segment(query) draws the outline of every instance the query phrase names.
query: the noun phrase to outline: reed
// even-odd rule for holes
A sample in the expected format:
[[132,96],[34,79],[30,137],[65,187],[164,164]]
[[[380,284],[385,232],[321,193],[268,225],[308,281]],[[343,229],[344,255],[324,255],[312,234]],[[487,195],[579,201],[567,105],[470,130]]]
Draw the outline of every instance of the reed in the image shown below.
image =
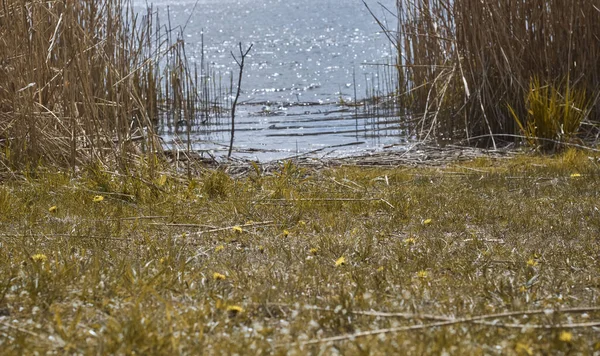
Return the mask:
[[597,36],[600,31],[600,11],[594,2],[584,0],[510,1],[448,0],[397,0],[398,26],[395,38],[398,52],[398,70],[400,102],[420,119],[414,127],[421,138],[447,136],[466,139],[472,143],[482,143],[495,146],[497,136],[520,134],[520,129],[506,105],[512,107],[518,117],[527,117],[527,95],[532,78],[538,78],[541,84],[557,88],[566,86],[588,94],[585,102],[590,104],[584,122],[594,129],[600,118],[598,99],[600,84],[600,42]]
[[0,143],[1,147],[0,160],[5,168],[14,169],[36,166],[42,163],[75,169],[93,163],[98,163],[124,171],[134,161],[145,158],[151,163],[163,150],[155,130],[167,111],[180,120],[194,120],[200,100],[197,88],[198,84],[185,53],[182,30],[161,25],[157,11],[151,7],[140,13],[134,11],[129,0],[63,0],[51,1],[0,0]]

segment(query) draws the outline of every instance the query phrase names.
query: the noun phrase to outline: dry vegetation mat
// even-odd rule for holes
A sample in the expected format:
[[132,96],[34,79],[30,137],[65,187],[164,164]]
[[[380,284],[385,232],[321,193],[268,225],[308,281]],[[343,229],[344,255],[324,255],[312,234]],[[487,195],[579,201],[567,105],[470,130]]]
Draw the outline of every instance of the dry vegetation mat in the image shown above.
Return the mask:
[[365,167],[345,166],[315,170],[288,162],[267,173],[258,167],[236,179],[220,170],[206,170],[191,180],[166,170],[153,176],[143,170],[127,176],[88,167],[79,177],[57,172],[38,172],[35,178],[12,179],[0,185],[0,348],[3,354],[65,353],[100,354],[332,354],[521,354],[592,354],[600,349],[599,266],[600,212],[598,206],[600,186],[598,156],[571,150],[555,158],[517,156],[509,160],[484,157],[439,167]]

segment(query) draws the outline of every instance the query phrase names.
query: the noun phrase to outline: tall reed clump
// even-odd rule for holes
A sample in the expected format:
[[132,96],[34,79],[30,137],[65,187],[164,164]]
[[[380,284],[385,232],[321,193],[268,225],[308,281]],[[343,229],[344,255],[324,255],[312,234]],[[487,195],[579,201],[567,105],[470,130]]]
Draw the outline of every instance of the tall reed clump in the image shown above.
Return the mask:
[[[129,0],[64,0],[48,1],[0,0],[0,161],[6,168],[13,169],[49,164],[75,169],[83,165],[98,162],[124,171],[133,160],[145,156],[150,161],[163,151],[154,129],[161,111],[177,108],[182,112],[188,113],[182,102],[189,99],[189,93],[197,93],[186,65],[184,43],[179,37],[173,40],[170,33],[156,24],[158,17],[150,8],[143,16],[136,15]],[[177,68],[172,68],[160,63],[166,56],[177,59]]]
[[471,142],[484,142],[495,146],[498,136],[521,135],[519,126],[507,108],[508,103],[519,118],[527,118],[527,105],[524,99],[529,91],[531,78],[539,78],[540,84],[556,88],[567,86],[581,93],[586,92],[589,105],[586,118],[591,124],[600,122],[600,106],[598,100],[600,89],[600,39],[600,11],[593,1],[583,0],[509,1],[449,0],[397,0],[399,24],[396,38],[397,42],[401,100],[407,106],[418,123],[414,127],[421,137],[448,135]]

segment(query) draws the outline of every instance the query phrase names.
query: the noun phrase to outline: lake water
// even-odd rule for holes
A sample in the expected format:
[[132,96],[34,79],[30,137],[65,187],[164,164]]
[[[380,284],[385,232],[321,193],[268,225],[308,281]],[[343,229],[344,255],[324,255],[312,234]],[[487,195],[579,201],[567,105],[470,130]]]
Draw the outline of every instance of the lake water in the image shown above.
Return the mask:
[[[402,143],[407,139],[401,132],[397,118],[377,118],[372,115],[363,115],[353,108],[338,105],[341,101],[353,102],[355,93],[358,99],[365,98],[367,88],[383,89],[383,67],[374,65],[394,62],[394,50],[386,37],[360,0],[190,0],[180,1],[153,1],[165,18],[168,5],[172,27],[185,26],[186,51],[190,60],[200,62],[203,34],[205,59],[228,88],[232,76],[237,80],[238,68],[230,52],[239,53],[238,43],[242,42],[245,47],[253,43],[253,48],[247,58],[242,87],[241,104],[236,112],[235,152],[237,156],[265,161],[309,153],[344,155],[379,149],[385,145]],[[216,155],[222,155],[229,141],[229,119],[223,118],[208,125],[192,126],[192,147],[197,150],[209,150]],[[370,0],[366,2],[380,19],[388,22],[389,28],[396,29],[395,17],[381,6],[395,12],[395,0]],[[173,127],[164,127],[161,133],[167,144],[184,147],[186,135],[175,132]],[[136,0],[135,5],[146,3]]]

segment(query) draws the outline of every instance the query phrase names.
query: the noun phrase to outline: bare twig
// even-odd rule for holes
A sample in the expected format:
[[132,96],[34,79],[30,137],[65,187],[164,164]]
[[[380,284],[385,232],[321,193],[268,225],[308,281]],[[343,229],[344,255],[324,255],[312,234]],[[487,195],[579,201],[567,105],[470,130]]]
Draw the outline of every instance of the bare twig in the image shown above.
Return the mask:
[[261,222],[257,222],[249,223],[241,225],[236,225],[219,228],[216,228],[208,230],[199,231],[198,234],[217,232],[222,231],[231,230],[236,227],[244,228],[245,227],[255,227],[262,226],[262,227],[270,225],[274,223],[274,221],[265,221]]
[[217,229],[219,229],[215,227],[210,225],[199,224],[195,224],[175,223],[151,223],[147,225],[157,226],[178,227],[198,228],[202,228]]
[[390,33],[391,32],[377,17],[372,11],[365,1],[363,0],[362,2],[368,11],[381,29],[388,39],[392,45],[396,48],[397,52],[397,53],[401,53],[398,42],[394,39]]
[[39,337],[40,337],[40,335],[25,329],[18,327],[12,325],[8,323],[0,321],[0,325],[2,325],[8,328],[16,330],[20,332],[25,333],[32,336]]
[[278,203],[303,202],[366,202],[370,201],[381,202],[387,205],[393,209],[394,207],[391,203],[386,200],[382,198],[300,198],[296,199],[266,199],[259,201],[253,201],[252,204],[261,204],[266,205]]
[[[134,220],[145,220],[164,219],[169,218],[169,216],[135,216],[131,217],[127,217],[116,219],[121,221]],[[115,220],[113,219],[106,219],[109,220]]]
[[[560,329],[585,328],[589,327],[600,326],[600,322],[575,323],[547,325],[533,324],[509,324],[485,322],[485,320],[501,318],[552,313],[578,313],[595,312],[600,311],[600,307],[590,307],[588,308],[576,308],[557,310],[549,310],[519,311],[484,315],[467,318],[453,318],[441,316],[423,314],[403,313],[361,312],[354,312],[350,311],[350,313],[360,315],[368,315],[380,317],[399,317],[409,319],[428,319],[437,321],[430,323],[372,330],[352,334],[348,334],[296,343],[298,345],[305,345],[325,343],[348,340],[362,337],[382,334],[416,330],[467,323],[475,323],[493,327],[520,328],[547,329],[546,330]],[[331,310],[317,308],[315,309],[331,311]],[[281,344],[275,347],[281,347],[285,345]]]
[[[295,199],[265,199],[261,201],[274,202],[298,202],[302,201],[319,202],[344,202],[367,201],[381,201],[381,198],[299,198]],[[257,203],[259,202],[254,202]]]
[[240,42],[239,44],[240,58],[239,62],[235,55],[231,52],[232,57],[236,62],[239,68],[238,84],[237,89],[236,95],[234,101],[232,105],[231,116],[231,132],[230,143],[227,157],[230,158],[232,153],[233,143],[234,139],[235,123],[235,112],[238,100],[240,95],[244,64],[245,58],[253,47],[253,44],[250,45],[245,52],[242,49],[242,43]]

